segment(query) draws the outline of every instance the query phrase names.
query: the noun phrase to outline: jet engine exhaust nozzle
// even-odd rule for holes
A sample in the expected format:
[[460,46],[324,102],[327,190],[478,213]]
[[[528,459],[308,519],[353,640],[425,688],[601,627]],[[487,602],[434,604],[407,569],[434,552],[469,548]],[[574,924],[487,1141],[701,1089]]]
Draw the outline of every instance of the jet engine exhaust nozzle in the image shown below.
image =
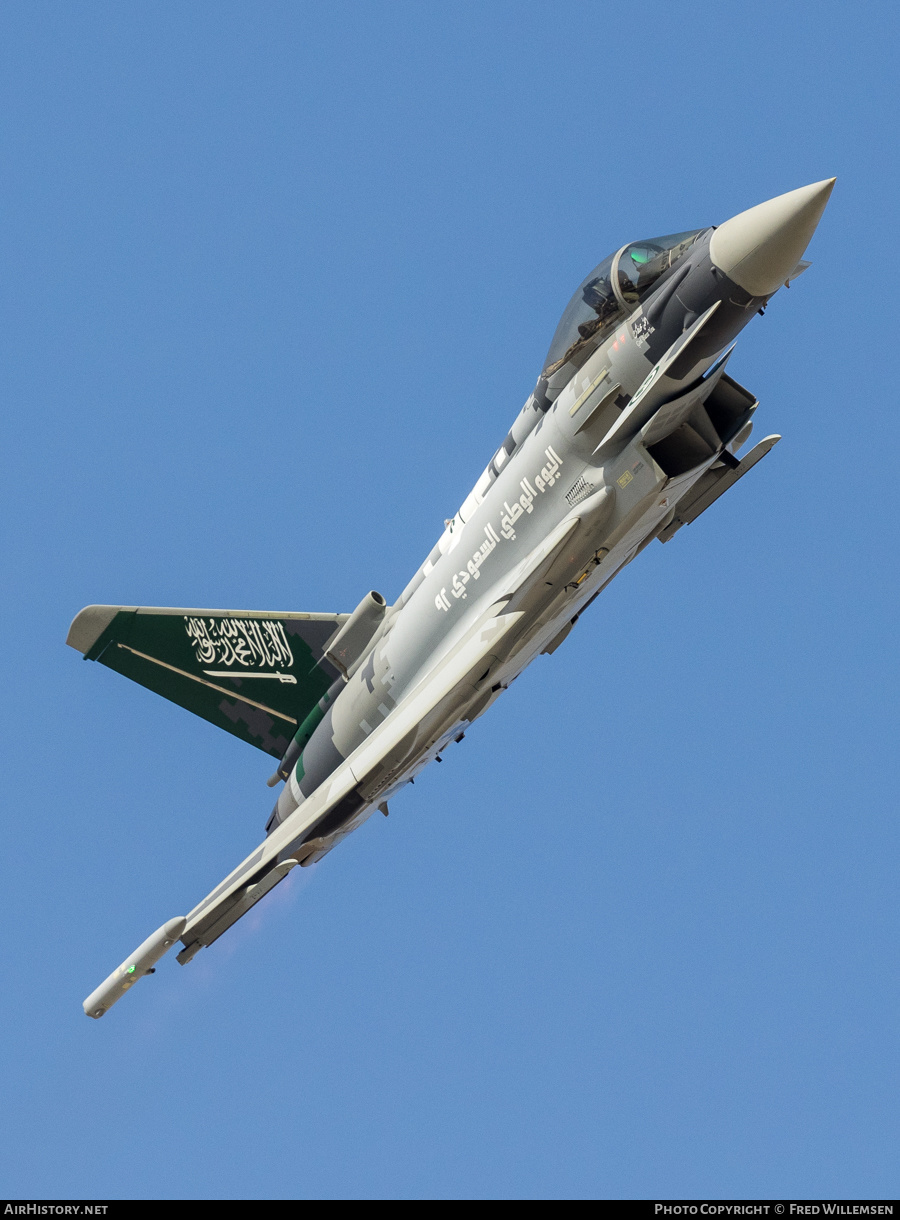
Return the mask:
[[767,296],[775,292],[795,270],[824,212],[835,182],[834,178],[806,186],[771,199],[733,217],[715,229],[711,237],[709,251],[712,262],[730,279],[755,297]]

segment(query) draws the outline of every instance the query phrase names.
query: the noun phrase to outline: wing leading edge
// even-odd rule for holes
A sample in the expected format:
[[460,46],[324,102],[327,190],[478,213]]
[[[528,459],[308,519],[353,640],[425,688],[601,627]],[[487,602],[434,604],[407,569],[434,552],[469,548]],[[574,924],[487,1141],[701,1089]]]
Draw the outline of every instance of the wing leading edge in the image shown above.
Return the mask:
[[436,709],[450,699],[461,683],[471,682],[473,689],[487,657],[493,657],[523,616],[521,611],[506,613],[506,601],[496,604],[452,651],[308,800],[278,828],[217,887],[185,917],[170,921],[152,936],[83,1003],[86,1014],[99,1019],[164,954],[179,935],[185,947],[177,956],[183,965],[202,948],[217,939],[307,856],[302,844],[350,798],[365,790],[368,795],[360,800],[375,804],[381,785],[377,777],[383,765],[412,758],[421,742],[422,729]]
[[[352,825],[378,807],[428,753],[455,717],[464,717],[490,677],[495,662],[507,653],[526,614],[517,603],[528,576],[555,559],[579,524],[578,516],[566,520],[511,573],[507,587],[453,648],[429,671],[380,725],[363,742],[308,799],[186,916],[165,924],[85,1001],[85,1012],[99,1018],[180,936],[184,949],[176,956],[183,965],[205,946],[212,944],[296,866],[320,857]],[[349,616],[253,615],[224,611],[142,610],[132,607],[88,607],[74,621],[68,641],[89,659],[105,660],[110,652],[140,653],[128,628],[141,632],[143,615],[178,617],[292,619],[296,621],[343,622]],[[146,663],[172,667],[147,653]],[[192,674],[184,670],[183,681],[192,682]],[[170,628],[167,639],[177,634]]]

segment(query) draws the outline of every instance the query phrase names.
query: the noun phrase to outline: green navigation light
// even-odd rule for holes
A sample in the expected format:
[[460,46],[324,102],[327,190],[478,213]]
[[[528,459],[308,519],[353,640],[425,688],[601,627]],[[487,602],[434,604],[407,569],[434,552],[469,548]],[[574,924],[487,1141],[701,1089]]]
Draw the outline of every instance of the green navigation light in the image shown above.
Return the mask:
[[135,965],[130,965],[127,970],[127,973],[130,974],[134,973],[135,969]]

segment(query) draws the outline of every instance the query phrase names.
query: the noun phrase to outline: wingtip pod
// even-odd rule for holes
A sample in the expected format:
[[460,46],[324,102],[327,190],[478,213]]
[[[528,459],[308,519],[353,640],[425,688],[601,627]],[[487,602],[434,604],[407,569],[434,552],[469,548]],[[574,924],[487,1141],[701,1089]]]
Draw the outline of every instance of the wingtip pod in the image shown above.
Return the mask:
[[82,1002],[85,1015],[98,1019],[131,988],[138,979],[146,975],[179,938],[187,923],[186,917],[178,917],[168,921],[143,942],[133,954],[129,957],[93,992]]

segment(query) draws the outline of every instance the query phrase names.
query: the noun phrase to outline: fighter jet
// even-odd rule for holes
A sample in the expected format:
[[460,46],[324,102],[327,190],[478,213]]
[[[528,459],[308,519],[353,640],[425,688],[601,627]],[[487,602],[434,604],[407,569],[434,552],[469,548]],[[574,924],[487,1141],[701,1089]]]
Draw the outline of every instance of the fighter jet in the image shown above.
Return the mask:
[[725,372],[737,336],[779,290],[810,266],[802,258],[834,187],[832,178],[780,195],[712,227],[627,243],[601,262],[580,284],[559,322],[534,390],[468,496],[393,606],[379,592],[369,591],[351,614],[90,605],[76,616],[66,641],[87,659],[104,664],[272,756],[278,763],[268,785],[281,787],[260,844],[191,911],[162,925],[83,1003],[85,1014],[98,1019],[180,939],[182,965],[215,941],[293,869],[316,863],[377,810],[387,816],[389,800],[489,708],[537,655],[554,653],[605,586],[654,539],[665,543],[713,504],[769,452],[780,437],[769,434],[741,458],[736,455],[749,438],[758,399]]

